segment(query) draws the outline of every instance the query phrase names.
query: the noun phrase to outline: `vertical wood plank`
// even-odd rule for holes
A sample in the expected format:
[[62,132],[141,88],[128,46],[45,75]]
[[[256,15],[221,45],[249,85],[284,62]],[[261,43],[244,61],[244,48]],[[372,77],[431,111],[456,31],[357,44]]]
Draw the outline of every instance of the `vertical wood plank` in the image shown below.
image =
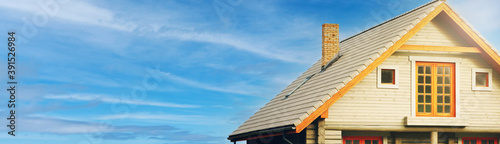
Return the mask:
[[438,132],[436,131],[432,131],[431,134],[431,144],[438,144]]
[[325,119],[318,119],[318,140],[317,140],[319,144],[324,144],[326,143],[325,138]]
[[399,137],[395,137],[395,144],[402,144],[402,138],[398,136]]

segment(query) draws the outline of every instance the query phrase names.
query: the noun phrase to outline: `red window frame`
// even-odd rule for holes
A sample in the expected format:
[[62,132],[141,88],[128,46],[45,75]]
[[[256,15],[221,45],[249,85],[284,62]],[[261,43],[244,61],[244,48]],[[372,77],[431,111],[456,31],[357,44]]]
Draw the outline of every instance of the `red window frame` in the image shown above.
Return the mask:
[[[383,144],[383,138],[379,136],[344,136],[343,139],[343,144],[346,144],[346,140],[358,140],[361,142],[358,144],[365,144],[365,140],[378,140],[379,142],[379,144]],[[496,142],[495,144],[497,144]]]
[[494,137],[463,137],[462,140],[462,144],[464,144],[464,141],[467,140],[476,140],[476,144],[481,144],[482,142],[482,140],[494,140],[494,144],[498,144],[498,138]]
[[476,87],[489,87],[489,73],[487,72],[476,72],[475,74],[476,80],[477,82],[477,75],[480,74],[484,74],[486,76],[485,79],[485,86],[478,86],[476,82]]

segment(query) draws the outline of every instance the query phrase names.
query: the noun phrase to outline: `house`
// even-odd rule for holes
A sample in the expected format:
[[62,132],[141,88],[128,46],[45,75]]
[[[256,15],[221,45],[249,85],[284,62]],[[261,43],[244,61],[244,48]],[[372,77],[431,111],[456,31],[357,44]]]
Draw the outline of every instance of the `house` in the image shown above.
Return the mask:
[[245,141],[249,144],[403,144],[497,144],[500,137],[500,59],[498,51],[468,23],[454,11],[446,0],[435,0],[339,42],[337,24],[323,24],[323,57],[245,122],[227,138],[233,142]]

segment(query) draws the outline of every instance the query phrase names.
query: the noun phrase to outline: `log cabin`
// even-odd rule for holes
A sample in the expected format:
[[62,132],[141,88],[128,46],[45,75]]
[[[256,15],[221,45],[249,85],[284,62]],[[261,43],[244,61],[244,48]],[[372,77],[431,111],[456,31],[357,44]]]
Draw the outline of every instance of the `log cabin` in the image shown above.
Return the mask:
[[249,144],[498,144],[500,136],[500,53],[444,0],[435,0],[343,40],[339,41],[339,24],[323,24],[322,29],[322,58],[300,76],[227,137],[231,142],[245,141]]

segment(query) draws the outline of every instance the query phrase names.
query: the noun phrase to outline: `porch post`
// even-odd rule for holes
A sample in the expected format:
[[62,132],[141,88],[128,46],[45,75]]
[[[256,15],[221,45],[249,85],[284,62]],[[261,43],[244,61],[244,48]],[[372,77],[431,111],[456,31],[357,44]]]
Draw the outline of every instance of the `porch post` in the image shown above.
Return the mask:
[[438,144],[438,132],[436,131],[432,131],[431,134],[431,144]]
[[317,132],[318,132],[317,136],[317,140],[318,144],[324,144],[326,143],[325,136],[325,119],[320,118],[319,120],[318,118],[318,128]]

